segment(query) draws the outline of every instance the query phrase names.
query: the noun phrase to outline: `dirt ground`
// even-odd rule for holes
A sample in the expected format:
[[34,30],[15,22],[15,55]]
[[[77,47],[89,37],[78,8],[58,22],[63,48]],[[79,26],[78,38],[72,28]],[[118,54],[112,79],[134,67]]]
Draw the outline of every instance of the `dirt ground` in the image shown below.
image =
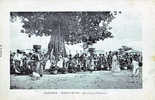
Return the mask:
[[33,78],[27,75],[11,75],[10,78],[10,88],[13,89],[137,89],[142,88],[142,77],[140,76],[136,78],[133,78],[129,75],[131,75],[131,72],[128,70],[122,70],[121,72],[117,73],[116,73],[109,71],[103,71],[85,72],[72,73],[62,74],[53,75],[45,74],[44,76],[37,80],[33,80]]

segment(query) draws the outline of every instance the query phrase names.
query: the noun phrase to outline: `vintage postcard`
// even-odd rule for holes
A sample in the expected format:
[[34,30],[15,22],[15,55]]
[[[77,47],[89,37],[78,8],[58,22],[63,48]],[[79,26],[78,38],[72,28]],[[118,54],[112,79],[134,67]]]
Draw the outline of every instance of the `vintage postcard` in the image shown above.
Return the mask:
[[153,41],[155,39],[153,34],[154,30],[153,24],[154,26],[153,20],[155,13],[153,10],[155,3],[150,1],[127,1],[125,2],[121,0],[112,2],[100,1],[77,1],[75,2],[71,1],[62,3],[59,1],[42,1],[38,2],[34,0],[27,2],[23,2],[16,0],[16,2],[8,1],[2,1],[1,5],[2,11],[1,22],[5,25],[0,25],[0,34],[1,38],[0,45],[0,74],[1,76],[0,89],[1,94],[0,98],[8,100],[12,99],[15,100],[28,100],[34,98],[39,99],[45,99],[49,100],[53,99],[60,100],[65,99],[70,100],[74,99],[111,100],[115,99],[122,100],[122,99],[129,100],[132,96],[134,100],[140,99],[145,100],[154,100],[155,98],[152,93],[154,92],[155,86],[155,77],[154,79],[155,69],[152,67],[155,65],[153,48],[155,48]]
[[[142,88],[142,67],[143,63],[142,48],[142,29],[140,16],[137,12],[134,16],[132,12],[112,11],[77,11],[75,12],[10,12],[10,89],[78,89],[135,89]],[[23,41],[25,42],[18,42]]]

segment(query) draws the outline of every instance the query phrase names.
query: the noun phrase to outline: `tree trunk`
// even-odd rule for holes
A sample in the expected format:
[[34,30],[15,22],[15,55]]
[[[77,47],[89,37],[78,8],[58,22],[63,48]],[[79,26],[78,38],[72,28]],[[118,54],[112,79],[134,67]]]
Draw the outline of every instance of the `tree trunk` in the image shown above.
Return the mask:
[[51,35],[50,41],[48,45],[48,53],[50,54],[53,49],[53,55],[56,57],[59,55],[65,56],[66,54],[65,46],[64,39],[64,35],[61,31],[61,26],[59,25],[58,29],[54,30],[53,29],[53,33]]

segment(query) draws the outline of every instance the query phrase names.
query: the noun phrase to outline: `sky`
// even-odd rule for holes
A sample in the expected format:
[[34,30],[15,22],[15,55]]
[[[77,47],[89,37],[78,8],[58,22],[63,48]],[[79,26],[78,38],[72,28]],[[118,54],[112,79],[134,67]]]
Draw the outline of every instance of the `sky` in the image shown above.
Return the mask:
[[[126,12],[123,12],[117,16],[116,17],[110,24],[111,28],[112,27],[111,31],[114,36],[115,37],[111,39],[111,38],[106,39],[103,41],[98,41],[97,44],[92,45],[97,49],[105,50],[105,51],[118,49],[120,47],[123,45],[125,45],[138,49],[142,50],[142,29],[141,18],[140,14],[134,12],[128,11],[124,11]],[[17,22],[11,23],[10,21],[10,46],[11,50],[22,49],[32,49],[33,45],[34,44],[38,44],[42,45],[42,48],[47,49],[47,47],[50,37],[44,37],[46,36],[40,37],[32,36],[32,38],[30,38],[25,34],[21,33],[20,31],[22,27],[22,22],[21,24],[20,20],[15,21]],[[72,46],[67,46],[67,49],[70,50],[74,51],[81,50],[81,45],[79,43],[78,45]],[[79,44],[80,46],[78,46]]]
[[115,37],[119,39],[124,39],[136,41],[141,41],[142,39],[142,30],[141,15],[137,12],[130,11],[126,12],[121,12],[123,13],[117,16],[116,17],[110,24],[110,25],[112,28],[112,32]]

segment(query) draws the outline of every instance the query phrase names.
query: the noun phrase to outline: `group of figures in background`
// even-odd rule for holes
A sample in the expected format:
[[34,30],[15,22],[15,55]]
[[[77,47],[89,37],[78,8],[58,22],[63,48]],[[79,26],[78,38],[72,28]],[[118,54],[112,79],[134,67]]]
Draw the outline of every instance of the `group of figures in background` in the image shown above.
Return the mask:
[[[49,72],[51,74],[57,74],[61,73],[63,74],[70,73],[74,73],[84,71],[91,71],[89,72],[95,71],[108,70],[106,71],[118,72],[122,70],[129,70],[133,71],[133,74],[135,74],[137,69],[138,68],[142,66],[142,55],[138,53],[134,54],[126,53],[121,53],[117,51],[114,52],[110,51],[102,54],[90,53],[78,53],[75,55],[74,56],[70,54],[65,56],[63,56],[60,54],[56,56],[53,55],[53,51],[49,52],[42,52],[40,46],[38,49],[38,45],[34,45],[33,52],[31,52],[27,53],[21,50],[17,50],[16,52],[11,52],[10,55],[10,74],[21,74],[30,75],[34,73],[34,72],[37,73],[42,77],[45,72]],[[48,61],[50,61],[50,65],[48,69],[46,69],[47,60]]]

